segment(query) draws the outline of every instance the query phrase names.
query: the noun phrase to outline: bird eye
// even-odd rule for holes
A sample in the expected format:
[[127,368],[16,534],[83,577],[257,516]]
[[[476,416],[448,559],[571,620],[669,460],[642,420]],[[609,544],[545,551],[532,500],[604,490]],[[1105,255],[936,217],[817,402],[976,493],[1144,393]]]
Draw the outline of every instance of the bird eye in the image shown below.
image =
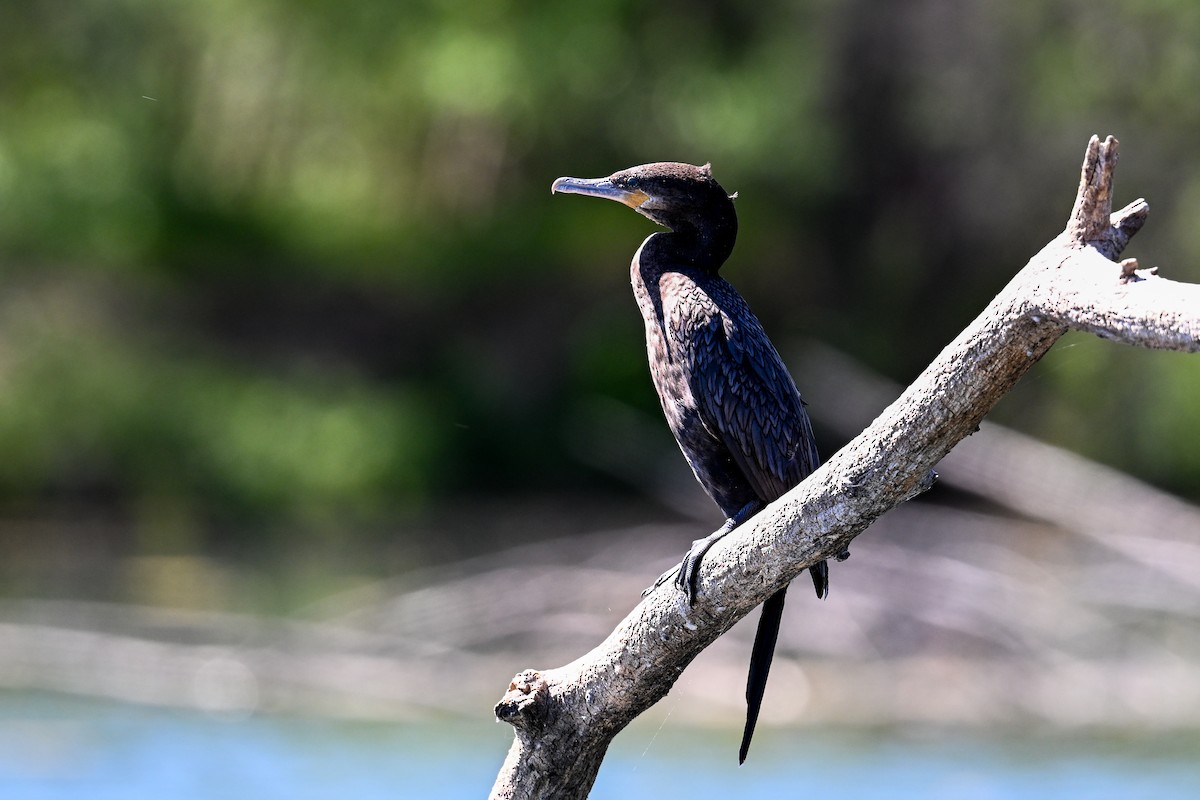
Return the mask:
[[626,180],[626,186],[631,189],[638,188],[639,184],[639,180],[635,177],[631,177]]

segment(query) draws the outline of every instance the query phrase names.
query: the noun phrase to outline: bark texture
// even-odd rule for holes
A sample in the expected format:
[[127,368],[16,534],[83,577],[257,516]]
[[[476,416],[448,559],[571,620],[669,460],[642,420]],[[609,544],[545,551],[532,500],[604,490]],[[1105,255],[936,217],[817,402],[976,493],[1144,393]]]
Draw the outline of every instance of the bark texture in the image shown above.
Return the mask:
[[1139,346],[1188,351],[1200,350],[1200,286],[1170,282],[1128,260],[1116,263],[1126,245],[1145,221],[1149,206],[1140,199],[1113,214],[1111,204],[1117,141],[1093,137],[1087,147],[1077,199],[1065,230],[1037,254],[931,365],[864,431],[803,482],[712,548],[701,569],[699,598],[691,608],[669,581],[647,596],[601,644],[572,663],[554,669],[522,671],[496,706],[496,716],[513,725],[516,737],[492,790],[491,798],[586,798],[612,737],[638,715],[662,698],[696,655],[807,566],[840,553],[881,514],[930,487],[932,468],[961,440],[975,431],[987,413],[1068,328]]

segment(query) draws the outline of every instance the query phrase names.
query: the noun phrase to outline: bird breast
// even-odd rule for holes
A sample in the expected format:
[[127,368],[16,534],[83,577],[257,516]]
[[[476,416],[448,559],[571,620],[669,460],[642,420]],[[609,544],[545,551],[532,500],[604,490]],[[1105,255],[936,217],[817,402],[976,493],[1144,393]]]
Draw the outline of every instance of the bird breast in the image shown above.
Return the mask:
[[634,293],[645,324],[648,360],[652,379],[669,426],[686,454],[708,449],[717,443],[716,437],[703,425],[692,387],[692,371],[688,362],[689,339],[707,325],[715,306],[694,279],[683,272],[658,270],[639,262],[635,255],[631,272]]

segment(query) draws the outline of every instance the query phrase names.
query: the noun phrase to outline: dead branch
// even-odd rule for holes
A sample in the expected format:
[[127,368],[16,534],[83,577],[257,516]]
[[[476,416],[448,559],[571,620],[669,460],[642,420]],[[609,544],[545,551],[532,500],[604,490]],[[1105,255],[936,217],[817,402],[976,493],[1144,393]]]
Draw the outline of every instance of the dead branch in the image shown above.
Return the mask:
[[514,725],[515,739],[491,793],[492,798],[583,798],[588,794],[612,737],[663,696],[697,654],[808,565],[840,553],[879,516],[927,488],[930,470],[960,441],[977,430],[984,416],[1069,327],[1134,345],[1192,351],[1200,349],[1200,287],[1171,283],[1130,263],[1114,263],[1144,221],[1149,208],[1141,199],[1113,214],[1110,202],[1118,142],[1093,137],[1087,148],[1078,194],[1066,230],[1039,252],[900,397],[863,432],[802,483],[716,545],[705,560],[697,603],[691,607],[668,583],[644,599],[599,646],[566,666],[545,670],[528,669],[517,675],[496,708],[497,717]]

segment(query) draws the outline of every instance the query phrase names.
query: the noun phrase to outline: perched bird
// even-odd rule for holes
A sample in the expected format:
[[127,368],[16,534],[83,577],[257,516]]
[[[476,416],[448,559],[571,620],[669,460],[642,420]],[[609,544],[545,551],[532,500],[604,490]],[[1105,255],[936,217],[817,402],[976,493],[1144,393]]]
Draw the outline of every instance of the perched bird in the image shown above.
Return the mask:
[[[675,575],[676,585],[694,602],[700,565],[706,552],[719,539],[807,477],[818,465],[811,424],[799,391],[761,325],[740,294],[718,272],[733,249],[738,227],[733,198],[712,178],[711,167],[679,163],[656,163],[630,168],[599,179],[558,178],[551,191],[615,199],[670,230],[649,235],[633,257],[630,278],[645,325],[650,372],[669,426],[698,480],[728,519],[722,529],[694,542]],[[748,711],[738,763],[745,760],[757,720],[779,630],[786,587],[764,602],[753,649],[746,692]],[[823,560],[809,568],[818,598],[828,593],[828,566]]]

